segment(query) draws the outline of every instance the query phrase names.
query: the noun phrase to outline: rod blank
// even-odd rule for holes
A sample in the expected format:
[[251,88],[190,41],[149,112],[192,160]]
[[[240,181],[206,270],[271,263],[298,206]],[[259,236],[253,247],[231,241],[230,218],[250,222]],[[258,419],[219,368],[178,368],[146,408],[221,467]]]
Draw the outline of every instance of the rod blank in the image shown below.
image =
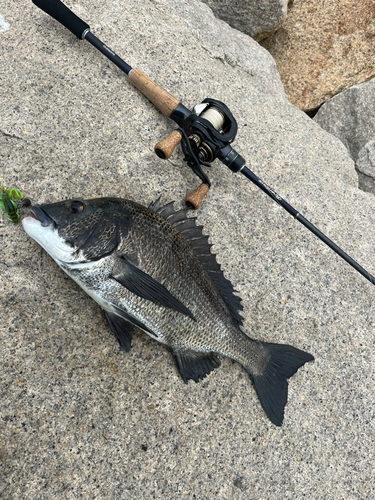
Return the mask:
[[349,264],[370,282],[375,285],[375,278],[341,249],[331,240],[310,222],[306,219],[297,211],[266,184],[261,180],[251,171],[245,166],[241,171],[241,173],[281,206],[297,220],[301,223]]
[[77,38],[81,39],[84,32],[90,29],[88,24],[83,21],[59,0],[32,0],[33,3],[42,10],[64,26],[72,32]]
[[133,85],[146,97],[166,116],[171,118],[179,124],[184,118],[190,114],[190,111],[184,107],[181,103],[153,81],[139,69],[134,69],[117,55],[116,53],[90,32],[90,27],[59,0],[32,0],[35,5],[59,22],[68,29],[76,36],[81,39],[85,39],[116,65],[128,76],[129,82]]
[[132,67],[129,65],[122,59],[112,50],[102,42],[95,36],[89,31],[83,34],[84,39],[86,40],[98,50],[109,59],[120,69],[127,75],[132,71]]

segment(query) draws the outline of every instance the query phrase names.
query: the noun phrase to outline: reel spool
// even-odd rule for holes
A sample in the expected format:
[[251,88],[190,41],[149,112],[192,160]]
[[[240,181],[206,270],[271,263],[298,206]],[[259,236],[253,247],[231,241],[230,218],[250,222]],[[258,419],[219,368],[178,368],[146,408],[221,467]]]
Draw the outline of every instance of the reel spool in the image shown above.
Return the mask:
[[237,133],[237,123],[227,106],[221,102],[207,97],[201,104],[195,106],[193,112],[182,121],[180,128],[174,131],[165,139],[155,146],[155,152],[161,159],[169,159],[175,148],[180,142],[185,156],[185,160],[193,171],[202,181],[202,185],[196,190],[185,198],[185,203],[192,208],[197,209],[210,188],[211,182],[200,166],[209,166],[217,158],[235,172],[240,171],[245,166],[245,160],[229,146],[233,141]]

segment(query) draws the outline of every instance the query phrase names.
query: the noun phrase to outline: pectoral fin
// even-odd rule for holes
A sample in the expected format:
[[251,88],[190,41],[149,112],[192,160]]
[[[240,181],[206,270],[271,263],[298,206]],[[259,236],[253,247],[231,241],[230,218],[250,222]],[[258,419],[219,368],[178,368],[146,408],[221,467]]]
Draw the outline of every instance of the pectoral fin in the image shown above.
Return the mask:
[[186,307],[177,299],[161,284],[146,273],[131,264],[125,258],[121,258],[121,272],[117,274],[112,275],[113,280],[114,279],[131,292],[147,300],[149,300],[157,304],[177,311],[193,319],[195,319],[189,309]]

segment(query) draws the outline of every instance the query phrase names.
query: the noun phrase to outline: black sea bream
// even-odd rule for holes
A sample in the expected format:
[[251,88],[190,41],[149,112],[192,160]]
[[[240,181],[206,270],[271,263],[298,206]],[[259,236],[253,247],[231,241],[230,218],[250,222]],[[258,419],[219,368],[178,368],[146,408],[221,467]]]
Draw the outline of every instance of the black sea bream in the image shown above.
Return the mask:
[[208,236],[203,236],[201,227],[196,226],[194,218],[187,218],[187,209],[174,212],[173,202],[161,208],[159,200],[147,208],[131,201],[113,198],[101,198],[83,201],[69,200],[52,204],[38,205],[31,208],[31,216],[23,219],[23,226],[28,235],[38,242],[67,274],[72,278],[104,309],[110,328],[124,350],[129,351],[135,326],[140,328],[154,339],[170,347],[184,382],[192,378],[196,383],[220,365],[218,355],[223,355],[241,363],[252,379],[261,404],[269,419],[277,426],[282,424],[287,395],[288,379],[306,362],[314,359],[312,355],[287,345],[272,344],[251,339],[241,331],[242,318],[238,311],[242,309],[241,299],[234,294],[230,282],[224,277],[208,243]]

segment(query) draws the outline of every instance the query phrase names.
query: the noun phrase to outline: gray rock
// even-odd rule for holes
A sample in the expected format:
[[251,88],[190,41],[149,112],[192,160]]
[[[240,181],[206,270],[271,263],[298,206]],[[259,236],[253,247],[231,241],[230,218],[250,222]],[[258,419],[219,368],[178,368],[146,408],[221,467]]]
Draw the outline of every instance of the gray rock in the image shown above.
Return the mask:
[[355,162],[358,158],[359,152],[369,141],[375,137],[375,78],[368,82],[354,86],[347,90],[333,97],[322,106],[314,117],[314,121],[331,134],[340,139],[347,148]]
[[356,168],[359,174],[359,187],[365,191],[375,193],[375,140],[374,140],[367,143],[359,152],[358,159],[356,163]]
[[[197,214],[226,274],[244,300],[245,331],[257,339],[294,345],[312,353],[316,359],[291,378],[284,425],[277,429],[266,420],[247,375],[240,365],[223,358],[221,367],[199,384],[183,384],[168,350],[141,333],[127,356],[121,351],[107,328],[100,309],[23,231],[0,216],[0,319],[0,497],[8,499],[157,499],[186,500],[310,498],[316,500],[344,498],[360,500],[374,498],[374,377],[375,288],[251,183],[217,163],[208,172],[214,186]],[[240,127],[234,146],[247,160],[250,168],[368,270],[375,274],[374,198],[358,189],[353,162],[342,144],[287,101],[272,57],[253,40],[214,17],[209,7],[198,1],[156,0],[109,2],[83,0],[69,3],[91,26],[93,32],[130,64],[141,69],[189,107],[211,96],[227,103]],[[147,204],[162,194],[162,201],[177,200],[176,207],[199,183],[184,163],[181,151],[165,163],[154,155],[153,146],[175,127],[127,82],[124,75],[85,41],[80,41],[29,2],[2,1],[1,14],[11,27],[0,35],[1,57],[0,155],[1,181],[8,187],[17,187],[35,203],[73,197],[121,196]]]
[[360,150],[356,164],[357,169],[364,174],[370,177],[375,178],[375,140],[370,141]]
[[280,24],[284,19],[287,13],[288,0],[202,0],[211,8],[216,16],[225,21],[233,27],[259,40],[269,36]]

